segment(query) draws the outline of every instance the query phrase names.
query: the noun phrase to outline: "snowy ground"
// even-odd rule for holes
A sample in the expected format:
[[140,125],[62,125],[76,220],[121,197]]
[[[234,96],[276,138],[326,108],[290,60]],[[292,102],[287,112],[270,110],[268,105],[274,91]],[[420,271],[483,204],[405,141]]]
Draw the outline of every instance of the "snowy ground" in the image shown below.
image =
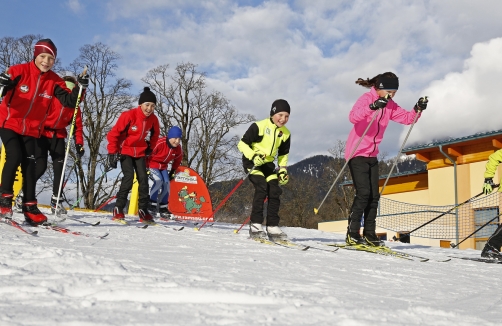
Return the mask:
[[[152,226],[145,229],[117,224],[108,220],[106,215],[69,212],[73,217],[102,223],[94,228],[71,220],[60,224],[73,230],[98,235],[110,232],[109,237],[103,240],[40,229],[38,237],[27,235],[10,226],[0,223],[0,325],[390,325],[499,325],[502,317],[500,290],[502,266],[454,259],[449,262],[418,262],[341,249],[335,253],[312,250],[302,251],[257,243],[247,239],[247,227],[238,234],[234,234],[235,225],[217,223],[198,232],[188,223],[182,231]],[[295,228],[284,228],[290,237],[299,242],[323,247],[322,243],[342,241],[341,237],[320,231]],[[396,243],[387,243],[396,249],[433,258],[442,258],[453,254],[478,257],[479,252],[442,249]],[[22,216],[15,214],[17,221]],[[165,223],[174,226],[182,224]]]

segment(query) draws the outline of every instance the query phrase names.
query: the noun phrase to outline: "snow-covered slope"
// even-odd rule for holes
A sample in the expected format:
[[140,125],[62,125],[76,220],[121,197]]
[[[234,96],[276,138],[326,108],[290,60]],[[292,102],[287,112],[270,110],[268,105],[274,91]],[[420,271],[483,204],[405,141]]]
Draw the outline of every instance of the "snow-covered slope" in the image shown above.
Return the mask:
[[[333,253],[314,250],[303,251],[258,243],[247,239],[247,227],[235,235],[236,225],[215,223],[196,232],[189,223],[182,231],[152,226],[145,229],[117,224],[108,220],[106,215],[69,212],[75,218],[102,222],[99,226],[93,227],[69,220],[60,225],[95,236],[110,232],[106,239],[72,235],[39,228],[39,236],[27,235],[10,226],[0,223],[0,325],[388,325],[392,324],[415,325],[495,325],[501,321],[500,292],[502,266],[454,259],[449,262],[418,262],[366,253],[343,250]],[[298,228],[284,228],[291,238],[302,243],[328,248],[321,244],[344,240],[333,234]],[[451,254],[478,257],[479,251],[459,251],[396,243],[387,243],[396,249],[433,258],[443,258]],[[15,219],[21,221],[21,215],[15,214]],[[174,222],[165,225],[182,226]]]

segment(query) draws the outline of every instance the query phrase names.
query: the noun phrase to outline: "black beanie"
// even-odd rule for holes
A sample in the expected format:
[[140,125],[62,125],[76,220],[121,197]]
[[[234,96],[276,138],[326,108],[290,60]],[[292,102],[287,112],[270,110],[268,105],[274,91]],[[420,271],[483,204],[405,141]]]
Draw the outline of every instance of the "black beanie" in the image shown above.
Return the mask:
[[290,113],[290,106],[287,101],[282,99],[279,99],[274,101],[271,108],[270,115],[271,116],[275,115],[277,113],[281,112],[285,112]]
[[150,91],[150,88],[148,87],[144,87],[144,90],[140,95],[138,104],[140,105],[145,102],[157,103],[156,97],[154,93]]

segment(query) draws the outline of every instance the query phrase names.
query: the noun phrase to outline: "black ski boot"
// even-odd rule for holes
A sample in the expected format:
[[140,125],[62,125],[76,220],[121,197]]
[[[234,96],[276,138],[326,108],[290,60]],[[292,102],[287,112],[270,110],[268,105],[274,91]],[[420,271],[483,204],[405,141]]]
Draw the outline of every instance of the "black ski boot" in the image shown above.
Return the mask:
[[371,232],[365,233],[363,231],[363,236],[368,245],[372,246],[377,247],[385,246],[385,243],[377,236],[375,232]]
[[367,243],[365,239],[358,233],[347,232],[346,237],[346,244],[350,246],[355,245],[367,245]]
[[481,253],[481,257],[486,258],[500,260],[502,260],[502,255],[498,249],[488,243],[486,243]]

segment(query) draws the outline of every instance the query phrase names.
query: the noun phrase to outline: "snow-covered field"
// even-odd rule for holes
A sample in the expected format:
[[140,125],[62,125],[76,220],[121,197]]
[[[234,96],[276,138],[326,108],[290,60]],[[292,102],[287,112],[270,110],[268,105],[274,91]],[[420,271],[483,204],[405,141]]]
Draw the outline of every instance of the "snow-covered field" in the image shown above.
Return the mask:
[[[236,225],[216,223],[197,232],[190,223],[181,231],[153,226],[143,229],[110,222],[107,215],[70,212],[70,216],[92,222],[101,220],[101,225],[93,227],[69,220],[60,225],[95,236],[110,232],[106,240],[61,233],[40,228],[38,237],[27,235],[11,226],[0,223],[0,325],[342,325],[498,325],[502,319],[500,290],[501,286],[502,266],[454,259],[449,262],[419,262],[361,252],[343,250],[333,253],[314,250],[303,251],[258,243],[247,239],[247,226],[238,234],[233,233]],[[284,228],[290,238],[302,243],[328,248],[321,244],[344,240],[340,236],[315,230]],[[444,258],[451,254],[479,257],[479,250],[459,251],[388,242],[395,249],[433,258]],[[182,226],[174,221],[165,225]],[[21,215],[15,214],[15,219],[21,221]]]

